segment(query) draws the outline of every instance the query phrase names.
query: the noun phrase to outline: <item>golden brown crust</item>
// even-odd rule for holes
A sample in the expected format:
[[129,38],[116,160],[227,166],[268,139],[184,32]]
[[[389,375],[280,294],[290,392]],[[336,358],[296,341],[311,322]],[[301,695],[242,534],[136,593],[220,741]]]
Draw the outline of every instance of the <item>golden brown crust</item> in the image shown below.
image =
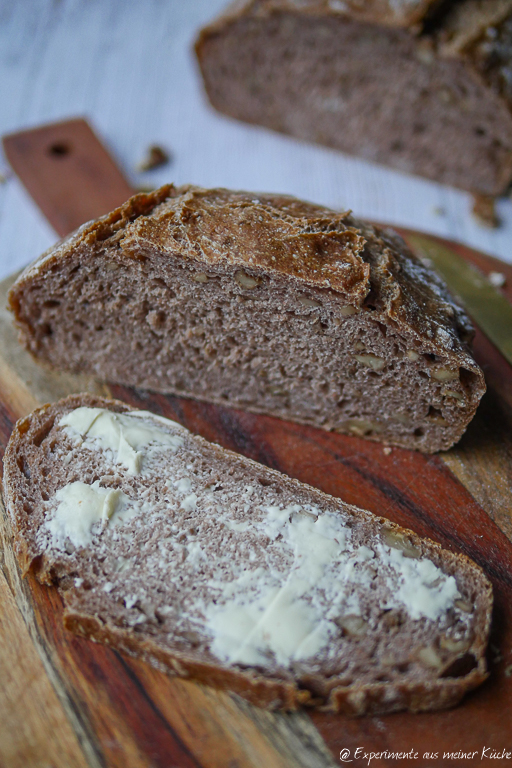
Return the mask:
[[512,14],[512,0],[466,0],[466,2],[453,4],[443,21],[442,27],[436,35],[441,54],[449,56],[456,56],[470,54],[473,45],[486,36],[487,30],[497,26]]
[[[301,706],[312,706],[352,715],[379,714],[406,709],[415,712],[443,708],[455,705],[465,693],[482,683],[487,677],[485,653],[492,612],[492,587],[480,568],[464,555],[455,555],[429,539],[421,539],[413,532],[362,510],[343,503],[344,510],[357,519],[386,528],[405,537],[435,562],[442,563],[444,571],[449,574],[461,573],[470,574],[477,589],[475,611],[478,615],[470,648],[467,653],[472,659],[468,672],[455,677],[441,677],[426,683],[417,682],[340,685],[336,678],[315,680],[318,696],[292,682],[261,675],[255,672],[225,668],[164,647],[154,640],[130,629],[119,628],[74,608],[75,597],[65,573],[59,573],[59,565],[28,543],[27,528],[33,524],[32,510],[27,508],[25,493],[21,493],[24,448],[48,433],[56,419],[64,413],[81,406],[104,407],[120,412],[134,410],[124,403],[83,394],[71,396],[55,404],[43,406],[16,424],[4,456],[4,491],[5,505],[12,524],[15,551],[24,574],[31,570],[43,584],[58,584],[63,591],[66,604],[65,625],[70,630],[141,658],[165,672],[239,694],[254,704],[272,709],[294,710]],[[257,469],[266,478],[294,488],[304,489],[304,485],[256,462],[197,438],[209,446],[228,467],[231,458]],[[315,489],[311,489],[317,498],[327,506],[342,503]]]
[[145,249],[156,248],[187,260],[194,259],[206,265],[226,264],[248,268],[256,273],[283,275],[303,284],[329,289],[343,296],[346,301],[359,307],[372,294],[385,314],[437,346],[441,354],[463,355],[459,363],[475,371],[484,387],[483,375],[469,353],[466,342],[472,335],[472,327],[468,317],[455,301],[442,281],[416,259],[399,236],[391,230],[371,227],[356,220],[347,213],[339,213],[286,196],[231,191],[223,189],[206,190],[198,187],[167,185],[150,194],[137,195],[107,216],[84,225],[66,240],[44,254],[24,271],[9,292],[9,307],[19,321],[19,297],[30,280],[57,266],[60,261],[89,251],[107,240],[122,239],[125,258],[139,258]]
[[[512,113],[512,84],[510,75],[512,64],[512,0],[467,0],[463,3],[454,4],[445,17],[442,25],[435,35],[435,43],[440,56],[463,59],[471,69],[475,78],[485,83],[495,93],[496,101],[502,101]],[[502,189],[510,182],[511,162],[510,158],[502,166]]]
[[283,195],[259,195],[222,189],[207,190],[189,185],[177,188],[167,184],[153,193],[136,195],[110,214],[87,224],[46,252],[23,272],[9,293],[9,308],[16,313],[18,288],[45,270],[50,270],[60,260],[98,246],[104,241],[118,238],[123,240],[123,252],[128,255],[132,247],[134,258],[140,258],[140,248],[157,248],[191,260],[196,253],[199,261],[212,265],[221,263],[249,267],[278,275],[285,275],[310,285],[331,288],[360,304],[368,292],[370,268],[360,256],[366,242],[348,213],[339,213]]
[[[61,259],[84,248],[90,247],[119,233],[123,233],[126,226],[140,216],[149,215],[156,206],[176,193],[176,188],[172,185],[165,185],[154,192],[136,194],[125,203],[108,214],[96,220],[87,222],[55,245],[46,250],[42,255],[27,266],[18,279],[23,281],[40,273],[43,267],[49,270]],[[9,291],[9,307],[13,312],[16,305],[16,291]]]
[[[208,37],[222,31],[227,24],[245,17],[265,17],[277,12],[289,12],[336,18],[341,17],[378,26],[406,28],[414,35],[421,29],[421,25],[434,15],[434,22],[427,35],[419,40],[420,47],[424,52],[429,44],[443,56],[464,56],[471,53],[472,45],[486,35],[487,30],[500,24],[512,14],[512,0],[466,0],[449,4],[442,0],[404,0],[398,3],[387,0],[368,0],[362,3],[358,0],[279,0],[236,0],[220,15],[200,31],[196,43],[196,50],[200,59],[201,48]],[[442,13],[433,15],[439,7]]]
[[237,0],[228,6],[220,18],[213,22],[209,29],[214,30],[217,23],[222,20],[233,19],[246,14],[261,16],[277,11],[296,11],[334,16],[344,16],[359,21],[373,23],[393,27],[415,27],[421,23],[430,11],[440,4],[440,0],[385,0],[321,0],[303,0],[299,2],[292,0]]
[[360,256],[366,242],[347,213],[339,213],[286,196],[259,194],[221,189],[208,190],[190,186],[179,188],[178,194],[166,200],[148,216],[141,217],[126,231],[122,248],[129,251],[132,241],[134,250],[147,247],[178,253],[185,259],[197,257],[203,263],[211,265],[226,264],[257,269],[269,274],[284,275],[313,286],[330,288],[360,302],[368,290],[369,268]]

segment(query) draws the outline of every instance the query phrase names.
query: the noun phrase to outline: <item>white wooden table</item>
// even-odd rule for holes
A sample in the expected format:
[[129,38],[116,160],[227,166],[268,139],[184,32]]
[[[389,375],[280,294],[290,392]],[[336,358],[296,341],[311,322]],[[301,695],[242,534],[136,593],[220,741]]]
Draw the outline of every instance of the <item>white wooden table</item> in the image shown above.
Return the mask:
[[[444,235],[512,262],[512,202],[508,198],[497,203],[503,226],[491,231],[476,223],[470,213],[471,201],[467,194],[266,131],[235,122],[215,113],[206,101],[191,50],[195,32],[224,6],[227,0],[24,0],[18,3],[0,0],[0,134],[75,116],[86,116],[113,152],[135,186],[155,186],[168,181],[263,191],[286,192],[337,208],[352,208],[357,215]],[[0,279],[29,262],[57,238],[14,177],[0,185]],[[150,143],[157,143],[171,150],[173,163],[157,171],[141,174],[134,169]],[[0,158],[0,172],[6,172],[6,162]]]

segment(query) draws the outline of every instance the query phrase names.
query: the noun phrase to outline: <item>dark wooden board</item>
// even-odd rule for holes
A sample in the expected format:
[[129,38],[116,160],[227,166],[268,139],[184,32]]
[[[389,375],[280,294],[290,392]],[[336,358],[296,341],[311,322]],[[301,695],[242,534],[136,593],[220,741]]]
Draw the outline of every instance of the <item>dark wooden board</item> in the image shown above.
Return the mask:
[[[511,498],[512,370],[481,334],[477,335],[476,354],[486,373],[489,389],[478,413],[460,444],[446,453],[431,457],[394,447],[390,452],[379,444],[217,406],[115,386],[106,387],[91,381],[41,371],[17,345],[4,315],[0,330],[4,343],[0,356],[0,444],[3,451],[14,421],[39,402],[79,389],[108,392],[113,396],[177,420],[196,433],[340,497],[440,541],[447,548],[467,554],[484,567],[494,584],[496,604],[489,660],[491,679],[453,711],[419,715],[401,714],[378,718],[354,719],[322,713],[273,714],[262,712],[232,696],[171,678],[117,652],[73,636],[62,629],[62,603],[57,591],[40,586],[31,578],[21,581],[7,542],[3,569],[69,720],[80,741],[88,764],[95,766],[239,766],[323,766],[339,764],[340,750],[418,751],[414,765],[447,765],[444,751],[477,751],[478,755],[463,765],[479,765],[482,748],[503,749],[511,744],[512,709],[512,591]],[[512,286],[512,268],[499,264],[501,270]],[[481,267],[495,269],[497,265],[478,255]],[[422,758],[426,751],[441,753],[435,761]],[[372,765],[393,765],[393,760],[373,759]],[[477,256],[461,249],[471,259]]]

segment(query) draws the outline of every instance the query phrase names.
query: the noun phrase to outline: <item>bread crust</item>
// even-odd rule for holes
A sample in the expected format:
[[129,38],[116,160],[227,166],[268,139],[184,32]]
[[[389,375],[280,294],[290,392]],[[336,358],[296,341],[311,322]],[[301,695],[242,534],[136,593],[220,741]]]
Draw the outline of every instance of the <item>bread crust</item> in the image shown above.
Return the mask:
[[[284,195],[257,195],[223,189],[207,190],[189,185],[178,187],[170,184],[151,193],[138,194],[108,215],[87,223],[41,256],[25,269],[9,291],[8,307],[14,314],[21,331],[25,330],[20,315],[20,300],[23,290],[33,278],[39,278],[73,256],[88,255],[88,250],[117,235],[132,246],[133,258],[137,249],[156,247],[165,252],[177,252],[186,260],[191,254],[176,244],[185,222],[199,212],[209,195],[215,196],[211,227],[223,223],[220,215],[224,206],[241,202],[246,209],[258,212],[258,202],[281,208],[286,216],[287,205],[291,207],[295,216],[317,230],[297,236],[298,244],[305,243],[304,262],[281,250],[282,244],[276,239],[267,242],[258,254],[247,253],[248,240],[238,237],[236,248],[195,248],[198,262],[207,266],[228,263],[236,267],[250,267],[258,273],[284,275],[292,279],[298,287],[305,285],[329,289],[361,305],[371,291],[386,314],[394,321],[405,324],[418,336],[427,336],[442,354],[446,351],[436,338],[435,329],[444,327],[453,341],[455,354],[464,356],[460,363],[476,371],[480,370],[470,355],[468,344],[475,332],[467,315],[435,272],[421,264],[398,234],[390,228],[372,226],[357,220],[348,212],[340,213]],[[307,245],[320,249],[327,240],[340,247],[322,251],[322,260],[317,262]],[[198,237],[192,232],[187,236],[200,247],[200,237],[209,232],[199,232]],[[327,221],[333,230],[326,239],[322,227]],[[349,268],[333,272],[332,267],[341,264]],[[324,266],[323,275],[318,275],[317,266]],[[227,237],[234,232],[224,231]]]
[[[474,414],[485,389],[483,373],[472,357],[469,345],[474,332],[468,317],[451,295],[442,280],[414,256],[396,232],[357,221],[348,213],[339,213],[289,197],[168,185],[151,194],[137,195],[109,215],[87,224],[24,270],[9,292],[9,306],[15,317],[23,345],[41,361],[53,364],[53,338],[44,331],[45,323],[39,318],[44,310],[34,297],[47,281],[64,270],[74,272],[78,266],[113,255],[127,268],[141,260],[158,257],[158,269],[165,269],[166,263],[197,270],[220,270],[237,278],[237,270],[247,271],[254,281],[273,280],[299,295],[308,288],[318,292],[319,299],[348,305],[355,312],[371,310],[373,320],[408,338],[412,344],[423,346],[432,359],[443,359],[450,368],[465,370],[467,399],[464,409],[456,410],[457,432],[437,435],[435,440],[426,435],[422,440],[374,435],[370,437],[431,452],[449,448],[461,435]],[[233,404],[258,412],[265,412],[330,429],[335,428],[313,414],[292,416],[278,406],[267,409],[256,402],[238,403]],[[221,402],[219,395],[206,389],[179,387],[153,377],[148,388]],[[95,371],[103,378],[144,387],[132,369],[122,378],[110,378],[107,368]],[[64,355],[58,364],[73,370],[72,355]],[[83,371],[87,361],[82,357],[76,365]],[[136,371],[136,359],[131,366]]]
[[389,0],[344,0],[340,2],[325,0],[301,0],[300,4],[291,0],[234,0],[207,29],[212,29],[218,24],[220,28],[225,21],[233,19],[247,13],[263,16],[278,10],[296,11],[299,7],[301,12],[310,13],[319,13],[334,17],[342,16],[360,21],[374,23],[392,27],[416,29],[424,20],[443,0],[408,0],[404,2]]
[[303,706],[319,707],[327,710],[351,715],[378,714],[406,709],[414,713],[454,706],[465,693],[482,683],[487,676],[485,653],[492,611],[492,587],[482,570],[464,555],[454,555],[428,539],[421,539],[411,531],[344,503],[244,457],[211,444],[199,437],[193,438],[211,449],[227,466],[234,460],[249,468],[256,468],[262,477],[284,487],[309,490],[317,503],[342,508],[356,520],[362,520],[366,525],[385,526],[392,532],[406,536],[410,543],[443,567],[444,573],[465,575],[471,582],[475,595],[475,612],[477,619],[470,648],[458,662],[463,665],[470,658],[469,669],[455,677],[445,676],[426,682],[410,681],[400,684],[389,683],[340,685],[336,678],[327,679],[317,676],[313,691],[288,680],[277,679],[248,670],[231,669],[195,658],[186,653],[169,650],[148,636],[144,637],[130,629],[121,628],[77,609],[74,589],[62,565],[39,550],[30,527],[35,499],[33,491],[38,479],[25,477],[23,458],[29,446],[38,445],[51,430],[56,420],[66,413],[82,406],[108,408],[117,412],[128,412],[134,409],[121,402],[85,395],[74,395],[55,404],[44,406],[18,422],[14,429],[4,457],[4,501],[12,526],[14,549],[24,575],[31,572],[43,583],[57,586],[63,593],[66,605],[64,623],[69,630],[143,659],[164,672],[239,694],[254,704],[271,709],[293,710]]
[[64,618],[65,627],[76,634],[110,646],[142,660],[169,675],[191,680],[217,689],[235,693],[256,706],[271,710],[295,711],[303,706],[351,716],[365,716],[387,714],[406,710],[415,713],[451,708],[459,703],[465,694],[482,684],[488,677],[485,661],[462,678],[442,678],[430,683],[411,683],[395,686],[389,683],[365,684],[333,687],[327,699],[316,697],[309,691],[285,681],[268,679],[253,673],[225,669],[191,659],[184,654],[169,652],[150,639],[142,640],[131,632],[101,624],[96,618],[78,613],[67,607]]

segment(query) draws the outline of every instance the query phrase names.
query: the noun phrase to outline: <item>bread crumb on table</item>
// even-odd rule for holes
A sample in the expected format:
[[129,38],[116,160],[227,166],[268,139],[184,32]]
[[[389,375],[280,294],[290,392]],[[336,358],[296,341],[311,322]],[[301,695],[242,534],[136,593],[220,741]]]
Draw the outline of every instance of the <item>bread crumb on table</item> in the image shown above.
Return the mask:
[[136,170],[139,172],[144,172],[156,169],[167,165],[171,159],[170,155],[164,148],[159,145],[150,145],[147,149],[144,157],[138,164]]
[[475,194],[473,196],[473,201],[472,214],[477,223],[488,228],[497,228],[501,225],[501,221],[496,212],[495,205],[495,198],[490,196]]

